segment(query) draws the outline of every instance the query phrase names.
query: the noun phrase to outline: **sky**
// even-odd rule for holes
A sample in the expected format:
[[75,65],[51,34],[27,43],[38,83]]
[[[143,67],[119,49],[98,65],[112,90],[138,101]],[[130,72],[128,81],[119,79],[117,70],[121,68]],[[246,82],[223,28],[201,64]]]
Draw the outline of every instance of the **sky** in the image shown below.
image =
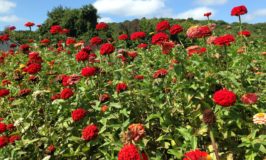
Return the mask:
[[97,8],[99,16],[101,17],[99,21],[108,22],[120,22],[144,17],[148,18],[159,17],[157,18],[166,17],[179,19],[192,18],[201,20],[201,19],[207,18],[202,15],[206,12],[212,12],[211,19],[219,20],[223,20],[227,22],[233,22],[238,20],[237,17],[230,16],[231,9],[236,6],[245,5],[249,13],[243,16],[243,21],[249,23],[266,22],[266,0],[0,0],[0,30],[2,30],[8,26],[15,26],[21,30],[25,29],[24,24],[29,21],[38,24],[43,23],[47,17],[47,12],[60,5],[65,7],[74,8],[79,8],[84,5],[88,4],[92,4]]

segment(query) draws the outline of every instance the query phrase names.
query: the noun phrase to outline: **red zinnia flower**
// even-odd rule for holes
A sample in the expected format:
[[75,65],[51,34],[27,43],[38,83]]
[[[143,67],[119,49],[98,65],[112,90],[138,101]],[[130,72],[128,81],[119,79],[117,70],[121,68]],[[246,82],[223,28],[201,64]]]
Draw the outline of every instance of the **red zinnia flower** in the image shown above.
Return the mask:
[[242,5],[240,6],[234,7],[231,11],[231,16],[238,16],[246,14],[248,12],[246,6]]
[[7,125],[3,123],[0,123],[0,134],[6,131],[7,129]]
[[88,53],[84,51],[81,51],[77,53],[76,56],[76,60],[77,62],[84,61],[88,60],[89,56],[89,54]]
[[57,34],[61,32],[62,31],[62,27],[59,25],[53,25],[55,26],[51,26],[50,31],[51,34]]
[[108,24],[104,23],[105,22],[101,22],[96,25],[96,30],[104,30],[108,29]]
[[109,100],[110,98],[109,94],[105,93],[101,95],[100,95],[99,99],[101,103],[103,103]]
[[96,75],[96,74],[98,70],[98,68],[94,67],[86,67],[82,69],[81,72],[82,76],[87,77],[93,76]]
[[241,98],[242,103],[247,104],[255,104],[257,102],[258,98],[257,94],[255,93],[248,93],[244,94]]
[[23,71],[28,73],[31,74],[35,74],[39,72],[39,70],[40,72],[42,67],[41,64],[35,63],[33,63],[27,66],[27,67],[23,69]]
[[136,40],[141,39],[146,37],[146,33],[144,32],[135,32],[133,33],[132,33],[130,37],[132,41],[133,39],[133,41]]
[[102,39],[100,37],[96,36],[97,37],[92,37],[90,40],[90,44],[93,45],[100,45],[102,43]]
[[127,40],[128,39],[128,35],[126,34],[122,34],[117,38],[120,40]]
[[77,109],[71,112],[73,113],[71,113],[72,119],[74,121],[79,121],[85,117],[87,112],[86,111],[86,110],[82,108],[79,108]]
[[89,125],[82,130],[82,137],[85,141],[89,141],[95,139],[98,135],[98,131],[99,133],[98,127],[96,125],[92,124],[93,125]]
[[142,160],[140,153],[139,155],[139,151],[138,149],[135,145],[131,144],[127,145],[126,145],[119,151],[118,156],[118,160]]
[[162,53],[165,54],[169,54],[172,50],[173,47],[174,49],[175,45],[173,42],[163,42],[162,45]]
[[237,34],[240,35],[247,37],[250,37],[251,34],[250,31],[246,30],[242,31]]
[[159,45],[163,43],[164,42],[168,41],[169,39],[168,35],[165,33],[159,32],[161,33],[158,33],[152,36],[152,44],[156,44]]
[[49,39],[44,39],[40,41],[40,43],[45,44],[45,45],[51,42],[50,41]]
[[195,45],[193,46],[189,46],[191,47],[186,48],[186,50],[189,56],[193,56],[191,55],[196,54],[200,55],[205,52],[206,52],[206,48]]
[[17,28],[14,26],[10,26],[8,29],[11,31],[15,30]]
[[161,78],[165,77],[168,73],[169,72],[165,69],[161,69],[157,70],[153,75],[153,78],[156,79],[157,78]]
[[8,143],[9,141],[8,137],[4,136],[0,136],[0,148],[1,148],[5,147]]
[[74,91],[73,93],[72,89],[68,88],[66,88],[62,90],[60,94],[60,98],[63,99],[69,99],[72,95],[73,97]]
[[185,154],[183,160],[202,160],[207,159],[208,155],[209,156],[207,152],[201,151],[197,149],[197,150],[190,151],[186,153]]
[[25,96],[26,96],[30,94],[32,91],[31,89],[21,89],[18,94],[18,96],[22,96],[20,97]]
[[51,146],[48,146],[46,150],[48,154],[50,154],[54,153],[56,149],[54,145],[49,145]]
[[183,31],[183,27],[177,24],[173,25],[170,29],[170,33],[171,35],[175,35]]
[[19,47],[22,52],[24,53],[28,53],[30,48],[31,47],[27,44],[21,44],[23,45],[19,45],[21,46]]
[[146,49],[148,46],[148,44],[144,43],[140,43],[137,47],[142,49]]
[[51,96],[51,101],[53,101],[57,99],[60,99],[61,97],[61,95],[59,93]]
[[120,84],[119,82],[116,86],[116,91],[119,93],[123,91],[127,90],[127,84],[122,82]]
[[208,17],[212,15],[212,13],[210,12],[206,12],[208,13],[204,13],[204,16]]
[[161,32],[169,29],[170,27],[170,25],[168,21],[166,20],[159,22],[156,26],[156,30],[157,32]]
[[9,143],[14,144],[16,140],[17,141],[21,139],[22,138],[18,135],[13,135],[9,137]]
[[75,38],[68,37],[66,41],[66,45],[69,46],[76,43],[76,42]]
[[35,25],[36,24],[32,22],[28,22],[24,24],[24,26],[29,27],[31,27]]
[[7,89],[0,89],[0,97],[4,97],[8,95],[9,95],[10,91]]
[[108,43],[106,43],[102,45],[100,49],[100,54],[103,55],[108,55],[114,52],[115,48],[112,44]]
[[226,89],[222,89],[220,90],[215,92],[213,96],[213,100],[215,103],[224,107],[228,107],[234,105],[235,101],[236,103],[236,98],[237,98],[235,94],[234,92],[233,94],[233,92]]
[[14,124],[8,124],[6,127],[8,131],[11,131],[15,129],[15,128]]
[[216,38],[213,42],[215,45],[220,46],[229,46],[233,41],[234,43],[235,39],[233,35],[227,34]]
[[144,78],[144,76],[142,75],[136,75],[135,74],[134,79],[141,80],[145,79]]

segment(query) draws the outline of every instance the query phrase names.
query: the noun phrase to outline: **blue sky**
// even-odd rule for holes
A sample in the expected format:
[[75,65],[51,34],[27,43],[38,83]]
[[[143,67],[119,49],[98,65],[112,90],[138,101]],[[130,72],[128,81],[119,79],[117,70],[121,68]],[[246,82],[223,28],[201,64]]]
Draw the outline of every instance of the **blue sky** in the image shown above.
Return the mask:
[[243,17],[244,21],[249,23],[266,22],[266,0],[0,0],[0,30],[7,26],[13,25],[20,29],[25,29],[24,22],[31,21],[37,24],[41,24],[47,17],[47,12],[60,5],[72,8],[78,8],[86,4],[92,3],[98,10],[100,16],[102,17],[99,21],[112,22],[118,22],[136,18],[149,17],[147,18],[158,17],[187,18],[191,17],[195,19],[204,19],[203,13],[210,11],[213,13],[211,19],[222,20],[229,22],[237,21],[237,18],[230,16],[231,9],[235,6],[246,5],[248,9],[248,14]]

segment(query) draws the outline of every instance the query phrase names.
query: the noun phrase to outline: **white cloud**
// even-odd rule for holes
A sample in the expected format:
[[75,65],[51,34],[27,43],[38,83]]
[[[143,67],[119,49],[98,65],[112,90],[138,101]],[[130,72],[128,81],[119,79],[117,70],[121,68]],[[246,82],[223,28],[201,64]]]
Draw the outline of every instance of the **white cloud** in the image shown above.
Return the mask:
[[9,11],[11,9],[15,7],[16,7],[16,3],[12,2],[9,0],[0,0],[0,5],[1,3],[0,8],[0,13],[5,13]]
[[20,19],[15,15],[8,15],[4,16],[0,16],[0,22],[9,23],[14,23],[20,21]]
[[212,12],[212,15],[214,15],[215,11],[213,9],[206,7],[197,7],[199,8],[192,9],[179,14],[174,17],[178,18],[183,19],[191,18],[200,20],[205,19],[207,18],[205,16],[204,18],[204,13],[208,12]]
[[123,16],[139,16],[137,17],[151,16],[158,15],[158,12],[163,9],[165,8],[165,0],[96,0],[96,1],[93,5],[96,7],[100,14],[105,14]]
[[253,12],[243,16],[243,20],[246,21],[251,21],[257,18],[266,18],[266,8],[262,8],[264,9],[259,9]]
[[110,23],[114,21],[109,17],[101,17],[99,20],[99,22],[103,22]]
[[197,0],[196,3],[196,4],[205,5],[220,5],[224,4],[229,0]]

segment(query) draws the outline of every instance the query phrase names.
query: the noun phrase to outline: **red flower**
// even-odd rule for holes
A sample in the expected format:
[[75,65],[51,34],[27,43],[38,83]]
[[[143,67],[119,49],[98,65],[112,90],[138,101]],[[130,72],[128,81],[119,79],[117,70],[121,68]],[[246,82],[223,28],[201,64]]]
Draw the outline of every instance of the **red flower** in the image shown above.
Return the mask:
[[170,25],[168,21],[166,20],[159,22],[156,26],[156,30],[157,32],[161,32],[169,29],[170,27]]
[[29,62],[28,60],[27,65],[34,63],[41,64],[43,61],[39,54],[40,53],[35,52],[31,52],[30,54],[29,52]]
[[89,141],[95,139],[98,135],[98,131],[99,133],[98,127],[96,125],[92,124],[93,125],[89,125],[82,130],[82,137],[85,141]]
[[75,38],[68,37],[66,41],[66,45],[69,46],[76,43],[76,42]]
[[103,105],[101,108],[101,112],[106,112],[108,110],[108,106],[107,105]]
[[204,13],[204,16],[208,17],[212,15],[212,13],[210,12],[206,12],[208,13]]
[[123,91],[127,90],[127,84],[123,82],[119,83],[116,85],[116,91],[119,93]]
[[8,95],[9,95],[10,91],[7,89],[0,89],[0,97],[4,97]]
[[231,11],[231,16],[238,16],[246,14],[248,12],[246,6],[242,5],[240,6],[234,7]]
[[148,44],[144,43],[140,43],[137,47],[142,49],[146,49],[148,46]]
[[11,26],[8,28],[10,31],[13,31],[17,28],[15,26]]
[[62,90],[60,94],[60,98],[63,99],[68,99],[72,96],[73,96],[74,93],[73,93],[72,89],[68,88],[66,88]]
[[9,141],[8,137],[4,136],[1,136],[0,139],[0,148],[1,148],[5,147],[8,143]]
[[101,22],[96,25],[96,30],[104,30],[108,29],[108,24],[104,23],[105,22]]
[[31,27],[35,25],[36,24],[32,22],[28,22],[24,24],[24,26],[29,27]]
[[122,34],[117,38],[120,40],[127,40],[128,39],[128,35],[126,34]]
[[18,135],[13,135],[9,137],[9,143],[14,144],[16,140],[17,141],[21,139],[22,138]]
[[173,42],[163,42],[162,45],[162,53],[164,54],[168,54],[172,51],[172,47],[173,49],[175,45]]
[[241,98],[242,103],[247,104],[255,104],[257,102],[258,98],[257,94],[255,93],[248,93],[244,94]]
[[48,39],[44,39],[39,42],[46,45],[51,42],[50,41],[49,39]]
[[51,100],[52,101],[57,100],[55,99],[60,99],[61,97],[62,96],[58,93],[59,94],[52,95]]
[[8,124],[6,127],[8,131],[11,131],[15,129],[15,128],[14,124]]
[[51,145],[46,148],[48,149],[46,149],[48,154],[50,154],[54,153],[56,149],[54,145]]
[[240,35],[247,37],[250,37],[251,34],[250,31],[246,30],[242,31],[237,34]]
[[133,33],[132,33],[130,37],[132,41],[133,39],[133,41],[136,40],[141,39],[146,37],[146,33],[144,32],[135,32]]
[[96,74],[98,70],[96,67],[86,67],[82,69],[81,72],[82,76],[86,77],[90,77],[96,75]]
[[[11,81],[5,79],[3,80],[2,81],[2,86],[6,86],[12,83],[11,82]],[[1,98],[3,93],[7,92],[5,91],[1,91],[2,89],[1,90],[0,88],[0,96]],[[2,93],[1,92],[2,92],[4,92]]]
[[227,34],[216,38],[213,42],[215,45],[220,46],[229,46],[233,41],[234,43],[235,39],[233,35]]
[[80,50],[83,51],[89,54],[91,50],[92,50],[90,46],[86,46]]
[[103,103],[109,100],[110,98],[109,94],[105,93],[101,95],[100,95],[99,99],[101,103]]
[[159,78],[164,78],[168,73],[169,72],[165,69],[160,69],[156,71],[153,75],[153,77],[154,79]]
[[19,45],[21,46],[19,47],[22,52],[24,53],[28,53],[30,48],[31,47],[27,44],[21,44],[23,45]]
[[169,39],[168,35],[164,33],[160,32],[161,33],[158,33],[152,36],[152,44],[156,44],[159,45],[163,43],[164,42],[168,41]]
[[76,60],[77,62],[84,61],[88,60],[89,56],[89,54],[88,53],[84,51],[81,51],[77,53],[75,57],[76,57]]
[[138,56],[138,53],[135,51],[128,51],[127,54],[127,56],[132,58],[133,59]]
[[70,86],[75,84],[79,82],[80,80],[80,76],[73,74],[74,75],[67,76],[63,76],[62,81],[63,86]]
[[118,160],[142,160],[140,153],[139,155],[139,151],[138,149],[135,145],[131,144],[127,145],[126,145],[119,151],[118,156]]
[[233,94],[233,92],[226,89],[222,89],[220,90],[215,92],[213,96],[213,100],[215,103],[224,107],[228,107],[234,105],[235,101],[236,103],[236,98],[237,98],[235,94],[234,92]]
[[85,117],[87,112],[86,111],[86,110],[82,108],[79,108],[73,111],[72,112],[71,117],[72,115],[72,120],[75,121],[79,121]]
[[23,71],[28,73],[31,74],[35,74],[39,72],[39,70],[40,72],[42,67],[41,64],[35,63],[33,63],[27,66],[27,67],[23,69]]
[[189,56],[191,56],[195,54],[201,55],[202,53],[206,52],[206,48],[195,45],[193,46],[189,46],[191,47],[186,48],[186,50]]
[[97,37],[92,37],[90,40],[90,44],[93,45],[100,45],[102,43],[102,39],[100,37],[96,36]]
[[26,96],[30,94],[31,93],[31,89],[21,89],[18,94],[18,96],[22,96],[20,97],[25,96]]
[[145,79],[144,78],[144,76],[142,75],[136,75],[135,74],[134,79],[141,80]]
[[[60,29],[59,33],[62,34],[67,34],[71,31],[69,29],[65,29],[65,28],[61,30]],[[57,33],[58,33],[58,32],[57,32]]]
[[173,25],[170,29],[170,33],[171,35],[175,35],[182,32],[183,31],[183,27],[177,24]]
[[0,122],[0,134],[6,131],[7,129],[7,125],[3,123]]
[[114,52],[115,48],[112,44],[108,43],[106,43],[102,45],[100,49],[100,54],[103,55],[108,55]]
[[62,27],[59,25],[53,25],[55,26],[51,26],[50,31],[51,34],[57,34],[61,32],[62,31]]
[[207,152],[201,151],[197,149],[197,150],[190,151],[186,153],[185,154],[183,160],[202,160],[207,159],[208,155],[209,156]]

